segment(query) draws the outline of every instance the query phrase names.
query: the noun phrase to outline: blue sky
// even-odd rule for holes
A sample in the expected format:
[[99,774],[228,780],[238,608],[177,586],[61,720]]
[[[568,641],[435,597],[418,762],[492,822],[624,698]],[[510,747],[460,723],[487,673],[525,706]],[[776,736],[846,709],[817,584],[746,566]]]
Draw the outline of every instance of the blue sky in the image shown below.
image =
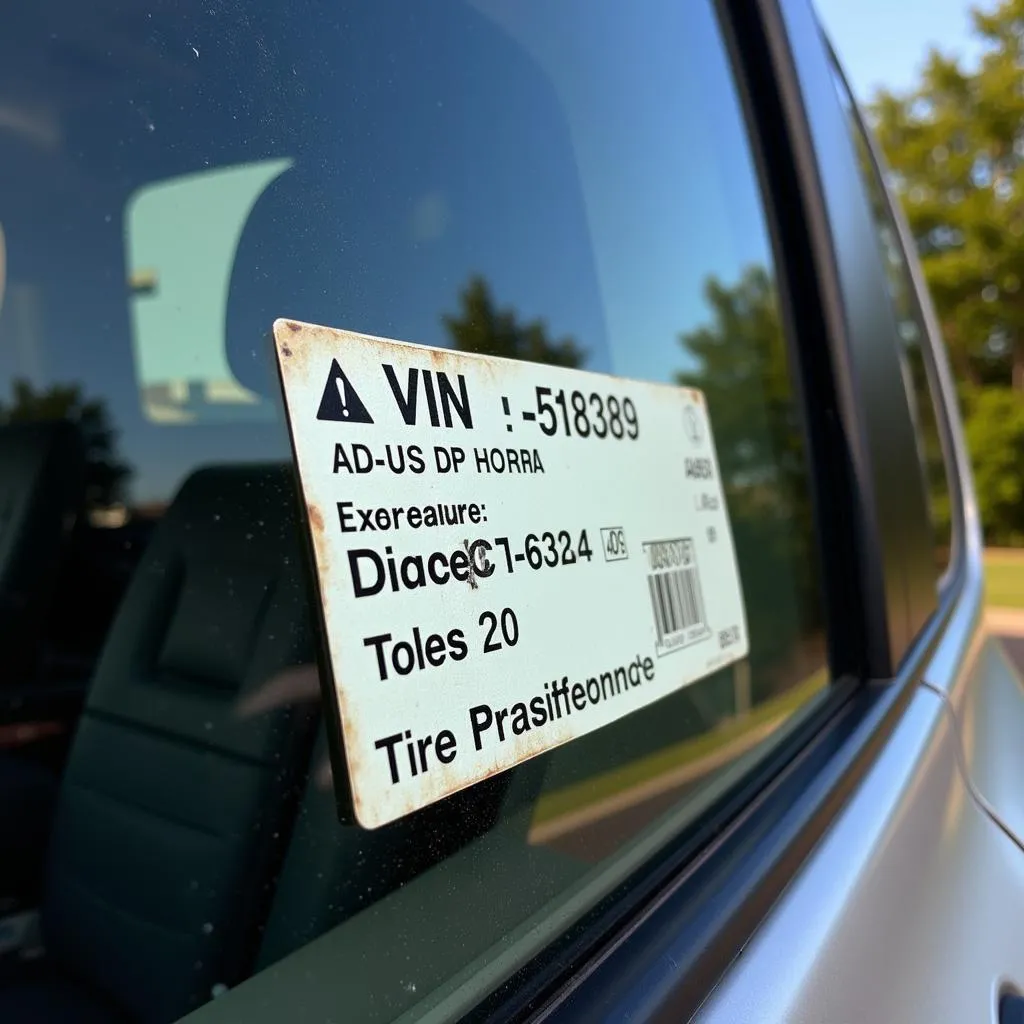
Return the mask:
[[[859,100],[867,101],[881,85],[894,90],[906,89],[912,85],[929,48],[934,46],[947,53],[956,53],[970,59],[977,53],[977,46],[971,35],[967,0],[815,0],[816,7]],[[984,0],[981,6],[987,10],[994,6],[994,0]]]

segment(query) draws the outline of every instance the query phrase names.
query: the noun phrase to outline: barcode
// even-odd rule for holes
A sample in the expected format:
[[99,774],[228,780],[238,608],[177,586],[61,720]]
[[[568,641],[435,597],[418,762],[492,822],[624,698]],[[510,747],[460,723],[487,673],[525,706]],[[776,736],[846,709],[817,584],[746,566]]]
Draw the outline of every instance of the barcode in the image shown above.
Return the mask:
[[692,539],[681,539],[674,541],[650,543],[646,545],[651,571],[648,576],[649,591],[657,636],[656,645],[659,653],[666,653],[706,635],[705,613],[698,570]]
[[659,643],[687,629],[704,623],[704,613],[697,569],[692,567],[649,575],[648,579]]

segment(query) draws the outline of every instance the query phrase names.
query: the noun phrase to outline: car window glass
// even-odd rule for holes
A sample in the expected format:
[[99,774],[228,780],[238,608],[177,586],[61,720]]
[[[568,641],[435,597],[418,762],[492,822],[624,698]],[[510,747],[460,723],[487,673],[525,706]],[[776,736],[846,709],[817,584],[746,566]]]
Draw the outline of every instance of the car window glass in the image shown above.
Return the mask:
[[[7,287],[0,294],[0,467],[8,442],[30,450],[18,427],[70,422],[76,439],[45,439],[52,481],[38,500],[58,525],[21,545],[53,582],[10,631],[28,646],[17,684],[88,685],[84,711],[56,716],[65,738],[39,757],[61,780],[46,872],[12,897],[40,908],[47,962],[78,1000],[106,1005],[131,1019],[173,1019],[201,1003],[249,1019],[245,993],[294,984],[359,1019],[388,1019],[431,1003],[466,1009],[653,863],[758,765],[826,691],[829,678],[808,460],[773,252],[749,136],[712,3],[450,0],[364,4],[103,3],[96,9],[53,0],[16,9],[0,42],[0,94],[13,97],[0,124],[0,220],[6,245]],[[403,340],[701,388],[707,399],[738,560],[751,645],[749,657],[587,736],[373,833],[338,822],[320,712],[317,645],[287,432],[267,332],[280,315]],[[563,608],[567,652],[586,646],[588,625]],[[683,472],[679,454],[666,450],[664,473]]]

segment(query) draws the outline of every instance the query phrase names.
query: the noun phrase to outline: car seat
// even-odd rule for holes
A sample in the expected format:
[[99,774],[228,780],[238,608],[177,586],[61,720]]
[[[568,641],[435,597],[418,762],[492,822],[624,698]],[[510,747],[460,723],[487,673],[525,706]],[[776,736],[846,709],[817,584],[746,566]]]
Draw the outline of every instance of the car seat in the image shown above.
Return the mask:
[[105,645],[62,780],[49,845],[40,918],[46,960],[0,986],[0,1020],[6,1022],[171,1021],[246,975],[256,950],[257,927],[267,910],[312,741],[315,713],[311,707],[282,707],[245,719],[234,712],[238,698],[289,666],[312,661],[312,626],[306,598],[291,472],[286,466],[253,465],[199,470],[188,478],[161,521],[128,590]]

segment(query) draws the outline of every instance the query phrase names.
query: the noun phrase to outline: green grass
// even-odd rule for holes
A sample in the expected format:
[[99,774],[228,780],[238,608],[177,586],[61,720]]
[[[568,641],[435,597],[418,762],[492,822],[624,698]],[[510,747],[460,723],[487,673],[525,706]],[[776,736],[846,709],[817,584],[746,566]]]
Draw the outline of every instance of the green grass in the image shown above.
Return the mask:
[[986,579],[986,603],[991,607],[1024,608],[1024,550],[1006,549],[987,549],[984,555]]

